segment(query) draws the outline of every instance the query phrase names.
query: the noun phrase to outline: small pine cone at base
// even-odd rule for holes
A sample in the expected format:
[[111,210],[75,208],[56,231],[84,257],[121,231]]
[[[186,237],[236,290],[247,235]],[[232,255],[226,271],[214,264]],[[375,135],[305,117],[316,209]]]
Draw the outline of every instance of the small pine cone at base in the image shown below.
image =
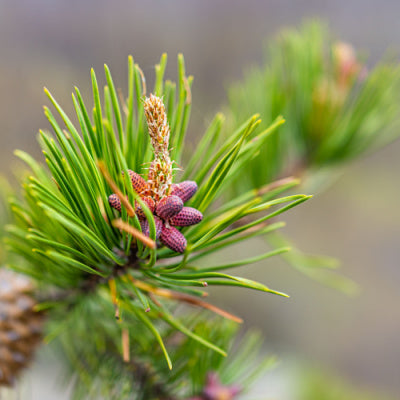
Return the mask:
[[4,269],[0,269],[0,386],[12,386],[22,370],[26,368],[31,360],[35,351],[41,340],[41,333],[42,329],[43,315],[34,311],[34,306],[36,302],[32,296],[33,287],[28,279],[11,271]]

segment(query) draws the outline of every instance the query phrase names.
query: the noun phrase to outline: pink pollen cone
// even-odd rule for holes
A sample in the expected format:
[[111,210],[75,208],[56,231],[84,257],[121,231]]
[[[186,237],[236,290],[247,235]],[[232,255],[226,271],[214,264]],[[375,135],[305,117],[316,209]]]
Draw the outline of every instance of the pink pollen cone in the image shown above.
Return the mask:
[[180,231],[173,227],[167,228],[164,224],[161,234],[160,239],[162,243],[172,250],[182,254],[186,250],[187,243],[186,239]]
[[145,179],[135,172],[131,170],[128,170],[129,175],[131,180],[132,186],[136,193],[140,194],[144,191],[148,189],[148,184]]
[[201,212],[194,208],[190,207],[183,207],[181,211],[176,215],[170,219],[170,224],[174,226],[181,226],[181,227],[194,225],[202,221],[203,216]]
[[179,213],[182,210],[183,206],[183,201],[177,196],[172,195],[163,198],[159,201],[156,208],[156,212],[158,216],[165,220],[167,220],[172,217]]
[[197,192],[197,183],[194,181],[184,181],[177,184],[173,184],[172,186],[171,195],[175,195],[181,198],[184,203],[194,196],[193,195]]
[[[156,216],[154,216],[154,218],[156,229],[156,239],[158,239],[159,238],[162,231],[163,225],[163,223],[161,219]],[[150,233],[148,220],[140,218],[139,220],[140,222],[141,229],[143,234],[149,237]]]
[[[155,209],[155,203],[153,199],[151,197],[147,196],[145,197],[143,197],[142,200],[147,206],[152,213],[154,213]],[[135,201],[136,205],[135,211],[139,218],[145,218],[145,214],[142,209],[142,208],[137,201],[136,203]]]
[[108,199],[110,206],[120,212],[121,212],[121,202],[119,198],[116,194],[111,194],[108,198]]

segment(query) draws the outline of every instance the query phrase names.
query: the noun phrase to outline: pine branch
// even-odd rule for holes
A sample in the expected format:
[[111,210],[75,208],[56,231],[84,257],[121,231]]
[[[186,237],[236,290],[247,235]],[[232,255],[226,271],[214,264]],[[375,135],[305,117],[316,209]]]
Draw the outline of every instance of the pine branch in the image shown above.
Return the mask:
[[[300,28],[283,30],[267,47],[263,65],[247,72],[243,81],[232,85],[229,90],[229,120],[232,126],[245,119],[249,113],[259,112],[263,120],[262,127],[267,127],[280,114],[287,115],[290,120],[264,141],[265,150],[256,156],[248,174],[247,185],[258,187],[281,176],[290,175],[312,179],[316,170],[323,169],[329,172],[337,166],[353,160],[368,151],[381,147],[397,137],[400,120],[397,111],[399,106],[400,68],[397,61],[385,60],[369,70],[350,44],[335,40],[324,24],[317,21],[309,21]],[[243,187],[243,174],[236,179],[237,191]]]
[[[153,93],[146,97],[143,73],[130,57],[128,64],[129,87],[127,100],[121,100],[121,91],[116,90],[109,68],[105,66],[106,84],[102,100],[95,72],[91,71],[94,107],[92,118],[78,89],[73,97],[79,130],[46,88],[46,94],[62,121],[60,125],[50,109],[44,108],[54,134],[40,131],[40,141],[47,165],[47,170],[23,151],[15,153],[30,166],[32,174],[23,184],[23,198],[15,196],[10,201],[15,221],[7,227],[11,267],[31,277],[40,284],[42,303],[39,308],[48,310],[49,330],[46,341],[61,340],[64,350],[81,376],[81,381],[87,388],[96,384],[92,381],[104,375],[104,381],[96,383],[108,393],[120,392],[114,381],[116,377],[100,365],[101,354],[109,358],[108,348],[123,361],[133,360],[131,365],[144,381],[152,378],[143,367],[140,355],[155,367],[156,354],[163,356],[168,370],[190,356],[190,347],[178,358],[172,358],[164,333],[178,331],[185,335],[192,349],[195,343],[221,357],[226,356],[226,351],[202,331],[194,332],[186,319],[181,319],[174,309],[183,304],[205,309],[237,322],[242,319],[201,299],[208,295],[206,286],[237,286],[288,297],[284,293],[274,290],[263,284],[220,271],[268,258],[288,250],[284,248],[247,258],[239,262],[205,268],[197,264],[198,260],[247,238],[266,235],[283,225],[263,223],[310,199],[308,195],[278,196],[298,182],[294,179],[284,179],[260,190],[247,192],[237,198],[220,203],[223,193],[234,182],[238,170],[247,168],[263,142],[284,122],[279,118],[269,127],[257,133],[260,122],[256,114],[236,129],[227,141],[220,146],[215,143],[208,147],[209,162],[191,164],[190,173],[180,182],[173,166],[185,154],[184,140],[192,100],[190,90],[192,78],[185,76],[183,57],[179,55],[179,95],[175,98],[175,85],[163,78],[166,60],[164,55],[156,69],[156,81]],[[114,356],[108,361],[122,374],[120,380],[131,390],[142,382],[130,382],[132,372],[115,365]],[[189,371],[181,371],[177,373],[168,378],[165,370],[162,376],[173,385]],[[218,116],[207,132],[208,137],[219,131],[222,118]],[[205,360],[206,369],[198,376],[203,386],[212,364]],[[202,160],[201,148],[191,156],[193,160]],[[166,394],[171,393],[152,383],[152,389]],[[102,325],[96,329],[97,315],[102,315]],[[86,344],[84,349],[79,347],[79,342]]]

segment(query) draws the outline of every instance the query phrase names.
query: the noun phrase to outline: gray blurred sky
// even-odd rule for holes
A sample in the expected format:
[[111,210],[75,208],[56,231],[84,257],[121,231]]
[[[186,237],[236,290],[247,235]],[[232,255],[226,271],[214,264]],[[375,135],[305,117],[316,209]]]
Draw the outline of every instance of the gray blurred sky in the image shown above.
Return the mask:
[[399,29],[400,1],[305,1],[255,1],[204,1],[171,0],[167,1],[111,1],[97,0],[75,1],[39,0],[1,1],[0,6],[0,117],[2,132],[0,146],[9,153],[17,146],[31,149],[35,142],[35,134],[40,127],[46,126],[39,106],[46,101],[41,89],[45,84],[68,107],[73,85],[78,85],[84,92],[89,90],[89,71],[92,66],[100,73],[104,62],[110,66],[117,82],[123,88],[126,81],[126,57],[131,53],[151,80],[153,68],[162,52],[168,52],[170,59],[169,68],[170,76],[175,77],[176,54],[182,51],[185,55],[188,71],[195,76],[193,93],[195,97],[192,131],[202,130],[204,115],[210,116],[225,99],[224,89],[228,83],[240,77],[244,68],[261,60],[262,48],[266,38],[270,37],[283,26],[298,24],[304,17],[323,16],[338,35],[370,53],[374,59],[383,54],[388,47],[399,49]]
[[[42,114],[42,105],[46,103],[42,88],[46,85],[69,113],[73,111],[70,96],[74,84],[79,86],[86,98],[90,98],[89,71],[93,66],[101,76],[104,62],[109,65],[118,86],[125,88],[127,56],[132,53],[151,83],[153,67],[163,51],[169,54],[168,76],[175,80],[176,54],[184,52],[188,72],[195,77],[193,91],[194,103],[190,132],[193,136],[203,131],[204,125],[225,101],[225,88],[231,82],[240,78],[245,68],[261,61],[263,44],[284,26],[297,25],[305,18],[318,16],[326,19],[339,38],[350,42],[370,55],[371,62],[382,56],[389,48],[400,53],[400,1],[349,0],[323,1],[310,0],[240,1],[171,0],[167,1],[40,0],[10,1],[0,0],[0,166],[2,173],[9,173],[12,165],[11,152],[17,147],[39,155],[36,139],[37,129],[49,127]],[[287,219],[291,236],[304,250],[325,253],[343,259],[344,273],[360,283],[363,290],[359,297],[350,299],[310,281],[289,268],[274,261],[252,267],[251,271],[242,271],[252,277],[260,277],[272,287],[288,292],[293,296],[289,301],[247,292],[240,292],[248,301],[244,302],[236,291],[225,290],[218,300],[221,304],[229,300],[232,307],[252,324],[263,328],[272,347],[296,354],[303,359],[333,368],[359,384],[378,388],[400,394],[400,328],[399,295],[400,275],[399,261],[400,213],[397,206],[400,193],[398,173],[400,166],[400,145],[397,143],[352,165],[341,179],[327,191],[291,214]]]

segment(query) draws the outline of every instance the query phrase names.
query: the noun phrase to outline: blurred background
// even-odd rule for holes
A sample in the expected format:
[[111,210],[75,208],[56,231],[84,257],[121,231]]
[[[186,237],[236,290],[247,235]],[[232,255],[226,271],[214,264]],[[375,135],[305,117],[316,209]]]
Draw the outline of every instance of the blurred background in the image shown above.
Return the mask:
[[[76,84],[86,99],[90,98],[90,68],[94,67],[100,77],[104,62],[110,66],[117,87],[125,89],[127,82],[127,57],[130,53],[142,68],[151,88],[154,66],[164,51],[170,56],[166,76],[176,80],[176,54],[181,51],[185,56],[187,72],[194,75],[192,116],[189,131],[194,142],[217,111],[226,103],[226,89],[229,84],[240,79],[246,69],[261,62],[265,43],[283,27],[298,26],[305,18],[316,17],[326,20],[338,39],[347,41],[366,54],[371,65],[389,51],[400,54],[400,1],[359,0],[237,1],[182,0],[156,1],[53,0],[17,1],[0,0],[0,173],[10,176],[19,165],[12,153],[17,147],[41,157],[36,141],[38,128],[49,128],[41,107],[47,102],[42,89],[47,86],[68,113],[72,113],[71,91]],[[399,264],[400,212],[397,207],[399,197],[400,141],[389,146],[350,165],[332,186],[286,216],[288,236],[304,251],[334,256],[341,260],[343,274],[357,282],[361,290],[357,297],[349,297],[315,283],[277,259],[239,271],[245,276],[258,279],[272,287],[290,294],[289,300],[248,291],[221,289],[213,292],[214,301],[244,317],[248,326],[263,329],[268,351],[277,354],[281,360],[280,366],[255,388],[255,394],[286,400],[296,399],[295,391],[304,369],[321,370],[367,392],[377,392],[400,398],[400,271]],[[42,355],[21,389],[21,399],[69,399],[68,391],[62,394],[57,382],[58,368],[56,360],[50,355]],[[264,244],[260,241],[252,244],[255,248]]]

